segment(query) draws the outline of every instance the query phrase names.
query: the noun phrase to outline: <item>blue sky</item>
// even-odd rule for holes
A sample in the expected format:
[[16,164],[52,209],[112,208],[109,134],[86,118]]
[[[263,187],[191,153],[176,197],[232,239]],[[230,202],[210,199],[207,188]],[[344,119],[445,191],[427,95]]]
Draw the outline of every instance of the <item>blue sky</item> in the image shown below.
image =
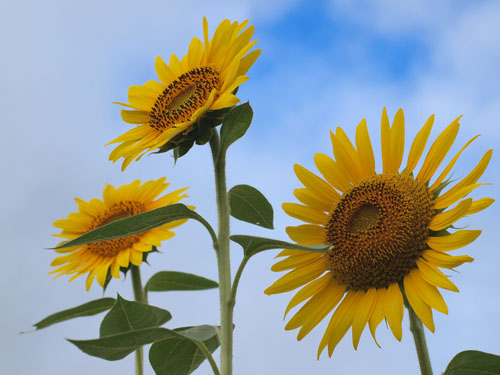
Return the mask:
[[[452,120],[463,113],[461,129],[452,153],[475,134],[482,134],[456,165],[455,177],[466,175],[487,149],[499,146],[500,70],[500,4],[496,1],[382,1],[342,0],[320,1],[191,1],[181,2],[147,1],[71,2],[56,0],[48,2],[3,2],[0,6],[2,49],[0,88],[3,138],[0,191],[5,198],[0,218],[2,228],[4,269],[0,274],[2,307],[0,357],[6,374],[45,374],[132,373],[133,356],[115,363],[86,356],[63,338],[97,338],[100,317],[76,320],[27,335],[18,334],[48,314],[102,296],[98,288],[85,292],[83,278],[68,284],[64,277],[54,281],[48,274],[53,254],[43,249],[55,245],[53,222],[75,210],[74,196],[86,199],[100,196],[105,182],[120,185],[138,178],[145,180],[166,176],[174,188],[189,186],[190,201],[207,220],[216,223],[212,170],[208,147],[196,147],[174,167],[170,156],[150,155],[121,173],[120,166],[106,161],[111,149],[102,146],[129,128],[121,121],[115,101],[125,101],[128,87],[155,78],[154,61],[157,55],[184,54],[191,37],[202,35],[202,16],[207,16],[212,32],[222,19],[251,20],[263,52],[238,95],[252,104],[256,116],[247,135],[229,150],[228,185],[249,183],[261,190],[275,207],[275,232],[232,221],[232,232],[286,239],[284,227],[298,223],[281,212],[281,203],[295,201],[291,192],[300,185],[291,168],[295,162],[314,170],[313,155],[318,152],[331,153],[328,131],[341,125],[351,137],[359,121],[366,117],[375,151],[379,153],[379,135],[381,110],[386,105],[391,117],[399,107],[405,109],[407,145],[430,114],[437,115],[432,139]],[[406,315],[402,342],[397,342],[382,324],[377,332],[382,349],[377,348],[367,331],[363,334],[358,351],[353,350],[349,333],[329,359],[325,354],[318,362],[314,356],[325,325],[320,325],[301,342],[296,342],[296,332],[284,332],[283,311],[292,294],[265,297],[263,290],[279,276],[269,271],[275,254],[271,251],[251,260],[242,278],[235,313],[235,374],[318,374],[401,373],[418,374],[416,357]],[[498,287],[500,280],[498,255],[500,211],[497,203],[485,212],[461,221],[472,229],[484,229],[480,239],[463,251],[476,259],[452,276],[461,293],[442,292],[450,311],[448,316],[435,313],[436,333],[426,333],[435,372],[440,373],[454,354],[467,348],[499,353],[498,340],[500,333]],[[187,223],[162,248],[163,254],[151,256],[151,268],[144,267],[144,279],[161,270],[180,270],[216,279],[215,259],[208,237],[197,223]],[[171,327],[219,322],[217,291],[153,295],[150,302],[172,311]],[[482,181],[494,184],[479,189],[475,196],[499,197],[499,161],[496,150]],[[128,280],[114,282],[105,294],[112,296],[118,291],[126,298],[133,298]],[[241,258],[240,248],[233,246],[233,270]],[[206,364],[197,373],[210,373]]]

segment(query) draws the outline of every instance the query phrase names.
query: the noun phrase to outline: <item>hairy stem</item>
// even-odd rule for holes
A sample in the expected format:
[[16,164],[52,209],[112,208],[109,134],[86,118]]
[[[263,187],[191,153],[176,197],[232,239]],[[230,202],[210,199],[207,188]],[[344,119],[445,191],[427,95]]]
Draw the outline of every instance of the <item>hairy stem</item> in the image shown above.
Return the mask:
[[233,323],[233,305],[231,302],[231,276],[229,246],[230,211],[226,184],[225,165],[225,151],[220,148],[219,134],[213,129],[210,143],[214,164],[216,194],[216,198],[218,214],[218,239],[216,249],[218,266],[221,324],[220,344],[221,346],[221,375],[232,375],[232,370]]
[[410,329],[413,335],[417,353],[420,367],[422,375],[433,375],[430,359],[425,337],[423,325],[421,321],[415,313],[409,304],[407,304],[407,308],[409,312],[410,325]]
[[[142,285],[140,270],[139,266],[132,265],[130,269],[134,295],[136,301],[140,302],[147,303],[147,299]],[[135,361],[135,375],[143,375],[143,347],[141,346],[136,350]]]

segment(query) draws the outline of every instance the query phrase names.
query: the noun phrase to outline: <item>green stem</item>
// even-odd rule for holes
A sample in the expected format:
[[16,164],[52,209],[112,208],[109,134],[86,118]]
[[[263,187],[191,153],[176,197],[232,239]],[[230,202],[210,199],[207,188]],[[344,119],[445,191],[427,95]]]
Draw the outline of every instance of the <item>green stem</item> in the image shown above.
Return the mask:
[[250,257],[246,256],[244,256],[236,273],[234,278],[233,285],[231,291],[230,302],[233,307],[235,305],[236,297],[237,290],[242,273]]
[[[142,285],[140,270],[139,266],[132,265],[130,270],[132,283],[135,300],[139,302],[147,303],[147,298],[144,292]],[[137,375],[143,375],[143,347],[141,346],[136,350],[135,373]]]
[[433,375],[430,359],[425,337],[423,325],[421,321],[415,313],[411,307],[412,306],[406,305],[409,312],[410,325],[410,329],[413,335],[418,357],[420,367],[422,375]]
[[214,163],[216,194],[216,198],[218,213],[218,239],[216,248],[219,278],[219,287],[221,326],[220,342],[221,348],[221,375],[232,375],[232,370],[233,323],[233,306],[231,303],[231,276],[229,246],[229,242],[230,210],[226,185],[225,164],[225,151],[220,148],[220,142],[218,132],[213,128],[210,144]]

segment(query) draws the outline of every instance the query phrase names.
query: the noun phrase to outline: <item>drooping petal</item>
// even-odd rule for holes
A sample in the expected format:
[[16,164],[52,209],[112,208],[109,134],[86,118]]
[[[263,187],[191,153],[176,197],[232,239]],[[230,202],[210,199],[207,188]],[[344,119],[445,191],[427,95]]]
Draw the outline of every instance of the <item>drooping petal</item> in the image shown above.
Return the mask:
[[[457,287],[448,279],[444,273],[437,268],[430,264],[426,261],[422,259],[417,259],[417,266],[420,272],[420,276],[425,280],[432,285],[437,286],[441,288],[457,292],[459,291]],[[424,259],[427,259],[425,255],[429,252],[424,252]]]
[[397,283],[393,283],[387,288],[387,292],[385,294],[384,309],[386,318],[393,333],[395,337],[398,341],[401,341],[402,335],[402,321],[404,313],[404,303],[403,298],[401,292]]
[[[411,276],[410,277],[411,273],[403,279],[405,293],[409,303],[411,307],[426,327],[432,332],[434,332],[435,328],[433,320],[432,311],[428,304],[424,302],[418,293],[419,286]],[[415,270],[411,272],[418,272],[418,270]]]
[[[452,269],[461,265],[467,262],[471,262],[475,259],[467,255],[452,256],[446,253],[430,249],[425,251],[422,255],[425,260],[433,264],[438,267],[447,268]],[[434,285],[444,287],[437,284]],[[417,263],[418,266],[418,260]]]
[[352,327],[352,331],[353,345],[356,350],[361,336],[361,335],[373,312],[377,301],[377,291],[373,288],[371,288],[362,296],[357,309],[353,318]]

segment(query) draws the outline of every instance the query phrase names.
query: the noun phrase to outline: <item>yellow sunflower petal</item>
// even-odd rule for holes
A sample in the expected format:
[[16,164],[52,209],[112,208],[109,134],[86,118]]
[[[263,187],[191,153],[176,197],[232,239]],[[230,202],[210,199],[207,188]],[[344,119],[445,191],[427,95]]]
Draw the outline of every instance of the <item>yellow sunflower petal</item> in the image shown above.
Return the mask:
[[350,180],[340,167],[338,167],[335,161],[326,155],[320,153],[314,154],[314,160],[317,168],[329,184],[339,191],[344,191],[348,188]]
[[358,308],[355,313],[352,324],[352,329],[353,345],[355,350],[357,350],[359,340],[363,331],[365,326],[369,320],[372,313],[373,313],[377,300],[377,293],[375,288],[371,288],[361,297]]
[[390,153],[391,157],[388,170],[389,173],[397,173],[401,164],[403,158],[404,152],[404,143],[405,131],[404,114],[401,108],[396,113],[391,130],[391,143],[390,145],[391,149]]
[[166,64],[163,59],[159,56],[158,56],[155,61],[155,67],[158,77],[162,83],[166,86],[168,86],[172,81],[176,79],[176,77],[169,67]]
[[286,316],[291,309],[304,301],[315,295],[319,293],[326,287],[327,287],[332,279],[332,274],[329,272],[324,275],[301,288],[294,296],[290,301],[285,311],[284,316],[285,320]]
[[381,145],[382,153],[383,169],[383,173],[387,173],[390,169],[391,153],[391,131],[389,119],[387,113],[386,107],[383,108],[381,123]]
[[357,153],[345,134],[340,128],[337,128],[337,134],[334,135],[333,132],[330,132],[330,136],[332,144],[334,155],[336,160],[340,165],[344,166],[344,171],[352,181],[359,181],[363,176],[361,170],[359,159]]
[[259,57],[262,50],[258,49],[260,50],[255,50],[250,52],[244,57],[241,59],[237,73],[237,75],[245,75],[253,64],[254,64],[258,57]]
[[450,190],[445,193],[437,198],[434,202],[434,209],[443,209],[448,207],[452,205],[462,198],[466,196],[475,189],[479,187],[485,185],[489,185],[486,183],[482,183],[480,184],[473,184],[465,186],[458,190]]
[[293,317],[286,326],[285,329],[289,330],[301,327],[296,340],[302,340],[319,322],[323,320],[325,316],[333,310],[343,297],[345,290],[345,286],[340,285],[336,280],[331,280],[328,286],[326,287],[320,292],[312,297]]
[[321,211],[328,212],[330,211],[332,204],[326,203],[322,200],[317,199],[316,195],[309,190],[305,188],[294,189],[294,194],[297,199],[302,203],[310,207]]
[[414,140],[410,150],[405,171],[405,175],[409,176],[413,171],[417,165],[423,153],[433,125],[434,121],[434,115],[431,115],[426,122],[422,128],[417,134]]
[[229,93],[222,96],[213,103],[210,108],[212,110],[216,110],[224,108],[228,108],[233,106],[237,104],[240,100],[239,98],[232,94]]
[[432,311],[428,304],[427,305],[419,295],[417,291],[420,286],[419,284],[415,282],[413,278],[409,277],[411,273],[403,279],[405,293],[409,303],[411,307],[426,327],[432,332],[434,332],[435,328],[433,320]]
[[476,213],[481,211],[485,209],[495,202],[495,200],[491,198],[482,198],[480,199],[472,202],[472,203],[466,215],[468,215]]
[[319,256],[317,260],[305,266],[290,272],[280,278],[264,291],[265,294],[276,294],[290,291],[308,283],[323,274],[328,268],[328,262],[324,256]]
[[377,342],[375,332],[376,334],[376,329],[385,316],[385,308],[384,310],[386,291],[388,290],[385,288],[381,288],[376,290],[377,294],[376,303],[372,314],[369,321],[369,328],[373,338],[377,346],[380,347],[379,343]]
[[[328,340],[328,353],[330,358],[335,348],[350,327],[354,316],[354,312],[357,310],[359,302],[365,291],[359,291],[357,292],[349,292],[336,310],[332,317],[331,322],[333,322],[333,326],[330,332]],[[348,298],[350,294],[353,297]],[[328,333],[328,326],[327,331]]]
[[398,341],[401,341],[402,335],[402,321],[404,313],[404,303],[403,298],[401,292],[397,283],[393,283],[389,285],[385,294],[384,309],[386,318],[389,325],[393,334]]
[[458,203],[456,207],[445,212],[443,212],[434,216],[428,228],[434,231],[439,231],[449,227],[458,220],[467,215],[472,203],[472,198],[469,198]]
[[291,256],[276,263],[270,269],[275,272],[280,272],[291,269],[298,268],[307,264],[311,263],[316,260],[320,255],[316,253],[311,253],[307,254],[300,254]]
[[121,112],[121,116],[123,120],[124,121],[131,124],[143,124],[148,122],[149,120],[149,114],[146,112],[139,110],[123,110],[122,108]]
[[304,185],[307,188],[313,192],[327,204],[333,202],[338,201],[339,195],[331,186],[319,177],[305,168],[295,163],[294,168],[295,173],[298,178]]
[[449,251],[457,249],[465,246],[469,244],[475,240],[480,234],[482,230],[461,230],[449,235],[437,237],[428,237],[427,243],[430,247],[432,249],[440,251]]
[[325,239],[324,228],[320,226],[316,225],[308,224],[297,226],[292,226],[286,227],[286,231],[290,238],[294,241],[302,245],[317,245],[325,243]]
[[194,37],[191,42],[188,49],[188,65],[189,69],[192,69],[199,66],[200,65],[203,52],[203,43],[196,37]]
[[432,191],[439,187],[439,186],[444,180],[446,178],[458,159],[461,154],[479,135],[476,135],[476,136],[469,140],[459,151],[452,159],[448,164],[443,171],[436,180],[429,188],[430,191]]
[[[433,264],[438,267],[447,268],[452,269],[461,265],[466,262],[472,262],[474,259],[468,255],[452,256],[446,253],[433,250],[430,249],[425,251],[422,255],[425,260]],[[442,286],[435,284],[436,285],[442,287]]]
[[[460,291],[448,278],[444,273],[437,268],[422,259],[417,259],[417,266],[421,277],[430,284],[438,287],[456,292]],[[425,254],[428,254],[428,251],[424,252],[424,257],[426,260]]]
[[[452,198],[450,197],[459,196],[465,191],[469,192],[473,189],[467,190],[472,186],[480,186],[480,184],[475,184],[482,175],[488,165],[492,155],[492,150],[488,150],[481,159],[477,166],[464,178],[461,181],[451,188],[445,193],[436,199],[436,204],[441,201],[447,201]],[[443,207],[443,204],[440,204],[439,207]]]
[[452,122],[437,138],[432,145],[416,178],[418,180],[423,184],[427,183],[440,165],[454,142],[459,130],[459,117]]
[[445,314],[448,314],[448,308],[444,300],[438,290],[434,285],[427,282],[423,276],[420,269],[411,272],[409,276],[414,279],[415,284],[418,285],[417,292],[425,303],[436,310]]
[[363,174],[367,176],[375,174],[375,161],[372,147],[367,127],[366,121],[364,118],[358,125],[356,131],[356,149],[357,147],[360,162],[360,166]]
[[328,216],[323,212],[316,209],[298,204],[292,203],[283,203],[282,206],[283,210],[290,216],[311,224],[325,224],[328,220]]

